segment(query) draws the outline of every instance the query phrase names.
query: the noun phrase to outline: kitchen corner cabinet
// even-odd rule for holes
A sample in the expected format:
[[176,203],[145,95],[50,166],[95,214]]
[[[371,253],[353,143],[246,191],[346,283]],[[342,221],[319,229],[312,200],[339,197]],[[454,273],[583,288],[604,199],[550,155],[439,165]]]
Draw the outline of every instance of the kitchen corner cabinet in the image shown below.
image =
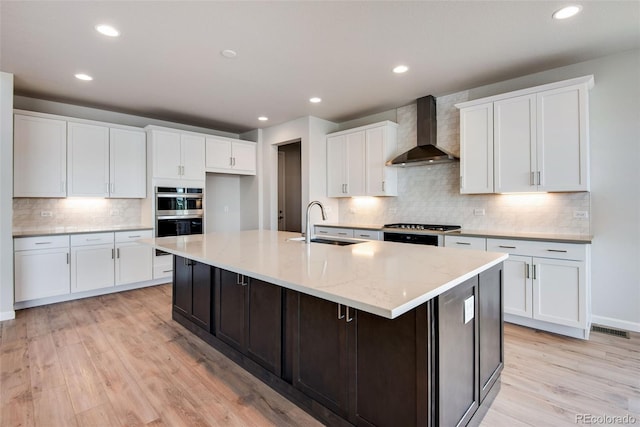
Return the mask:
[[461,194],[484,193],[537,192],[589,191],[589,148],[588,91],[593,85],[593,76],[587,76],[472,101],[455,105],[460,109],[461,125],[460,131],[461,145]]
[[67,121],[26,115],[14,114],[14,197],[66,197],[67,191],[67,179],[66,175],[67,167],[67,150],[66,146],[67,132]]
[[152,127],[147,127],[149,142],[151,149],[153,170],[152,174],[153,178],[177,180],[200,181],[205,181],[205,136],[176,130]]
[[69,235],[62,236],[51,236],[18,238],[14,240],[15,301],[20,302],[61,295],[70,294],[70,258]]
[[504,263],[504,309],[507,321],[588,339],[590,324],[590,279],[588,274],[590,259],[589,245],[569,244],[549,242],[539,242],[499,239],[487,239],[487,251],[506,252],[511,255]]
[[208,332],[212,332],[212,313],[211,309],[212,305],[213,290],[212,271],[212,267],[206,264],[200,263],[178,256],[174,256],[174,264],[173,269],[174,273],[173,288],[173,309],[189,319],[193,323]]
[[281,354],[282,350],[282,288],[272,284],[222,269],[215,268],[215,288],[216,296],[215,300],[216,314],[215,331],[217,337],[276,375],[280,375],[282,370]]
[[205,149],[206,153],[205,166],[206,173],[207,172],[249,175],[256,175],[256,143],[221,137],[206,137],[206,144]]
[[372,196],[397,196],[397,170],[391,167],[386,166],[386,161],[393,157],[397,148],[397,124],[390,122],[382,122],[345,131],[338,132],[327,135],[327,185],[329,197]]

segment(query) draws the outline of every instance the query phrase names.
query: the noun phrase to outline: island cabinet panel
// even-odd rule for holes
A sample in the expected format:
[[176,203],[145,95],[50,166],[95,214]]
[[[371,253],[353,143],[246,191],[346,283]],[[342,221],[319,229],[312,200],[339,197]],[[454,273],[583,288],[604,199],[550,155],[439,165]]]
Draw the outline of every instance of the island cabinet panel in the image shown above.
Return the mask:
[[293,298],[288,298],[288,307],[294,314],[289,313],[287,329],[290,343],[291,380],[294,387],[348,421],[359,426],[427,426],[429,422],[429,407],[428,382],[430,378],[430,349],[432,345],[427,308],[429,304],[425,304],[393,320],[388,319],[304,294],[296,293]]
[[478,307],[479,337],[479,361],[480,401],[483,401],[499,377],[504,365],[503,326],[503,288],[502,284],[503,266],[501,264],[479,274],[479,296]]
[[[470,279],[438,297],[437,310],[438,328],[438,367],[439,375],[438,386],[437,425],[444,426],[463,426],[467,424],[479,406],[479,359],[478,355],[479,343],[478,321],[476,316],[478,297],[478,276]],[[464,308],[470,301],[473,306]]]
[[282,371],[282,288],[272,284],[222,269],[216,269],[215,275],[216,303],[216,336],[223,341],[276,375],[280,376]]
[[212,291],[211,268],[209,265],[198,262],[177,256],[174,256],[173,306],[174,310],[185,316],[194,323],[208,332],[212,331],[212,317],[211,313],[212,303]]
[[[341,307],[345,312],[338,312],[338,304],[297,292],[295,306],[295,323],[292,331],[293,357],[292,364],[293,386],[342,417],[348,418],[350,386],[348,359],[349,347],[354,345],[356,319],[347,322],[346,307]],[[351,310],[350,315],[355,316]]]

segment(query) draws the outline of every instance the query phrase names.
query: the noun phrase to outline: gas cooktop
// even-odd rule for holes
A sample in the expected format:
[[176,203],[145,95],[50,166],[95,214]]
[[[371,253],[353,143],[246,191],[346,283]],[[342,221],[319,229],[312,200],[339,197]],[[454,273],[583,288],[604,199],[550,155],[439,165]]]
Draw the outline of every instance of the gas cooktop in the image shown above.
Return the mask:
[[406,230],[415,230],[438,231],[444,232],[451,231],[461,229],[461,226],[455,225],[444,225],[422,224],[396,223],[392,224],[388,224],[384,225],[384,228],[388,228]]

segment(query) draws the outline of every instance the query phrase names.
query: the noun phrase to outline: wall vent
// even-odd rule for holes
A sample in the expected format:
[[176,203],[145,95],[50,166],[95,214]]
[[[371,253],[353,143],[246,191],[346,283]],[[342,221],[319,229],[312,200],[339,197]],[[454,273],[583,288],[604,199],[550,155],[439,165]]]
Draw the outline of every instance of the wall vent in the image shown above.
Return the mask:
[[596,325],[592,325],[591,331],[594,332],[598,332],[610,335],[622,337],[630,340],[630,336],[629,332],[621,330],[610,328],[600,326]]

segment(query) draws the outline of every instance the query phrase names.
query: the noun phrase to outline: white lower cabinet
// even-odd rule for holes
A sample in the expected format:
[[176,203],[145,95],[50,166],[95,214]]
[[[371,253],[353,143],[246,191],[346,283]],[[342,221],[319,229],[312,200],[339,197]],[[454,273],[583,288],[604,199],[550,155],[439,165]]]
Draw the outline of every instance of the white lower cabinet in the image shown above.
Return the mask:
[[352,238],[367,240],[383,240],[383,234],[381,231],[372,229],[366,229],[354,228],[356,229],[338,227],[322,226],[314,225],[315,235],[320,237],[325,236],[329,237]]
[[67,294],[70,294],[69,241],[69,236],[55,236],[35,237],[15,239],[14,246],[15,301],[19,302]]
[[458,236],[448,235],[444,235],[444,241],[445,247],[454,247],[463,249],[478,250],[484,251],[486,248],[486,238],[480,237]]
[[152,238],[152,232],[148,229],[147,231],[119,232],[115,232],[115,249],[116,253],[115,262],[115,286],[150,280],[153,278],[153,247],[136,243],[135,239]]
[[114,233],[93,233],[93,234],[71,235],[71,292],[80,292],[114,286],[114,268],[115,260]]
[[511,255],[504,265],[504,311],[507,316],[505,320],[555,332],[588,339],[590,324],[590,282],[589,277],[590,245],[548,242],[540,242],[500,239],[487,239],[487,250],[494,252],[506,252]]

